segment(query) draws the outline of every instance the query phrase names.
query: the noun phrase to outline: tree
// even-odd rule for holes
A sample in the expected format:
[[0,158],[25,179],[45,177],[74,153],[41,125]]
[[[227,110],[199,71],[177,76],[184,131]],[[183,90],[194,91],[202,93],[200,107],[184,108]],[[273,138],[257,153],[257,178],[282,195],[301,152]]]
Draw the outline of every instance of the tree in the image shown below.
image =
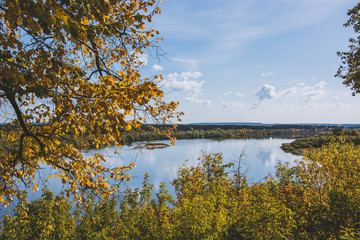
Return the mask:
[[355,38],[350,38],[349,42],[350,42],[349,48],[349,52],[338,52],[338,56],[340,56],[342,61],[342,65],[340,66],[336,75],[334,76],[344,79],[343,83],[347,86],[350,86],[353,91],[353,95],[360,93],[360,34],[359,36],[360,30],[360,2],[354,7],[348,11],[349,20],[343,25],[346,27],[352,26],[355,32],[358,36]]
[[133,166],[106,167],[104,157],[100,154],[88,159],[83,157],[78,147],[69,141],[70,135],[76,138],[89,132],[95,135],[94,143],[97,147],[101,145],[111,145],[120,146],[121,130],[135,128],[151,118],[157,122],[164,123],[173,118],[179,118],[181,114],[175,111],[178,104],[174,102],[166,103],[163,99],[163,93],[156,84],[163,76],[141,77],[140,68],[144,63],[143,59],[148,49],[157,49],[157,43],[162,39],[155,37],[160,32],[148,26],[154,15],[162,12],[154,0],[1,0],[0,5],[0,103],[3,111],[2,116],[6,123],[1,130],[2,137],[11,146],[0,150],[0,201],[5,204],[21,195],[17,187],[22,182],[29,188],[36,190],[35,175],[42,166],[48,165],[58,172],[50,177],[58,177],[67,186],[63,193],[67,195],[74,194],[76,200],[81,201],[85,199],[81,194],[81,189],[92,189],[95,194],[105,196],[116,192],[116,186],[110,186],[105,179],[120,180],[127,180],[130,176],[124,173]]

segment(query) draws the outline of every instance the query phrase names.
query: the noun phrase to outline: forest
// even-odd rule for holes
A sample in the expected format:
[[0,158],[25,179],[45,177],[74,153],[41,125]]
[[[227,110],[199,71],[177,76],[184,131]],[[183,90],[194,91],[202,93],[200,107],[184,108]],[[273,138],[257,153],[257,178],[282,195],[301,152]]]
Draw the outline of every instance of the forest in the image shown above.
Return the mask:
[[360,145],[360,131],[353,129],[345,129],[336,127],[330,132],[315,135],[310,137],[300,138],[295,140],[290,143],[286,143],[282,144],[281,148],[283,151],[291,153],[297,155],[301,155],[305,151],[309,151],[321,148],[322,146],[334,141],[339,141],[353,144],[356,146]]
[[[261,126],[239,125],[204,125],[180,124],[175,128],[171,125],[145,125],[135,129],[129,130],[121,130],[122,137],[120,141],[123,144],[129,144],[140,141],[146,141],[167,140],[172,137],[175,139],[237,139],[260,138],[267,138],[271,137],[276,138],[302,138],[315,136],[321,133],[330,132],[334,129],[333,125],[324,126],[308,125],[290,125]],[[96,131],[89,131],[82,134],[76,135],[70,133],[64,136],[64,141],[69,144],[72,144],[80,149],[85,149],[96,148],[96,144],[94,140],[98,137]],[[15,150],[19,146],[19,142],[14,142],[8,143],[6,140],[9,133],[4,128],[0,128],[0,152],[10,152]],[[99,147],[104,147],[108,145],[99,145]]]

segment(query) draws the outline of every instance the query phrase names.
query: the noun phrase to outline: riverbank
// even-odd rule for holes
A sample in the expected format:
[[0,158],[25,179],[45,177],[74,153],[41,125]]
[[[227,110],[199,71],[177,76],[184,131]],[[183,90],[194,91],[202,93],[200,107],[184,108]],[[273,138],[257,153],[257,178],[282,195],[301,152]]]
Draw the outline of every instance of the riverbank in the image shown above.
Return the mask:
[[329,133],[325,133],[310,137],[303,138],[297,139],[290,143],[286,143],[282,144],[281,149],[285,152],[290,153],[296,155],[303,155],[305,151],[309,151],[320,148],[325,145],[329,144],[331,142],[350,143],[356,146],[360,146],[360,132],[356,130],[351,130],[345,129],[347,130],[336,130]]

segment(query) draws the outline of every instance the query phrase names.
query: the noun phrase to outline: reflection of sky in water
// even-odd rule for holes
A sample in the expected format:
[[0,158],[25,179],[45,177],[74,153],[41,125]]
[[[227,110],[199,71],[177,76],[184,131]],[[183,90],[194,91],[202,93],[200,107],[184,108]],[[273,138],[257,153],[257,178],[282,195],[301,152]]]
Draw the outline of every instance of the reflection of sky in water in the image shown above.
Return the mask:
[[[150,181],[154,184],[156,189],[162,181],[168,185],[176,177],[179,166],[183,165],[185,160],[188,160],[188,165],[194,165],[198,164],[197,159],[202,156],[202,152],[209,154],[223,152],[224,163],[237,160],[244,149],[246,156],[245,161],[248,168],[248,179],[255,182],[260,180],[269,173],[274,174],[274,168],[278,161],[286,162],[287,161],[292,162],[297,157],[290,154],[285,153],[279,148],[282,143],[293,141],[288,139],[250,139],[244,140],[234,139],[221,141],[205,139],[195,139],[193,140],[178,140],[175,145],[164,149],[155,149],[151,150],[145,149],[133,149],[135,145],[129,146],[123,146],[119,151],[119,155],[114,155],[115,148],[108,148],[101,150],[93,150],[87,151],[87,154],[93,154],[96,152],[104,153],[107,158],[107,164],[114,166],[118,164],[129,164],[132,160],[137,166],[129,172],[134,177],[126,186],[135,187],[140,187],[145,173],[150,173]],[[159,141],[157,142],[169,143],[169,141]]]
[[[195,139],[191,140],[179,140],[175,142],[175,146],[171,146],[167,148],[150,150],[146,149],[134,149],[137,144],[128,146],[124,146],[120,149],[113,147],[108,147],[103,149],[85,150],[84,153],[85,157],[90,157],[97,153],[103,154],[107,160],[106,165],[110,166],[129,165],[132,161],[136,164],[135,168],[128,172],[133,178],[125,185],[129,187],[141,187],[143,180],[143,176],[147,171],[150,175],[150,182],[155,185],[156,191],[161,182],[165,182],[172,194],[174,194],[174,190],[169,184],[177,175],[178,168],[183,165],[186,159],[188,160],[188,165],[198,165],[197,159],[202,156],[202,151],[208,154],[222,152],[224,163],[232,161],[235,163],[244,149],[246,155],[245,162],[248,168],[247,175],[249,180],[255,182],[260,180],[270,173],[274,174],[274,168],[278,161],[286,162],[287,161],[291,162],[298,157],[285,153],[279,148],[282,143],[293,141],[290,139],[249,139],[245,140],[233,139],[220,141],[205,139]],[[60,191],[62,186],[58,179],[50,179],[49,182],[50,189],[56,193]],[[37,197],[41,195],[41,191],[38,191],[33,197]],[[169,143],[169,141],[157,141],[164,143]],[[50,171],[45,169],[44,175]],[[115,151],[120,152],[115,155]]]
[[263,165],[266,169],[268,169],[275,166],[277,157],[276,153],[270,151],[260,150],[257,154],[256,152],[256,157],[262,161]]

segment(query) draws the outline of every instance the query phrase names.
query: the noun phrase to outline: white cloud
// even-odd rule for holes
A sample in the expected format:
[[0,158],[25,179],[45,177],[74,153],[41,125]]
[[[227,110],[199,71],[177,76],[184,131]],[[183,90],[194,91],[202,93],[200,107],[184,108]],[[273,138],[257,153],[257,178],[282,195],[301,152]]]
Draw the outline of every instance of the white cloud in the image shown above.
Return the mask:
[[244,97],[246,95],[240,92],[236,92],[236,95],[239,97]]
[[273,72],[268,72],[266,73],[262,73],[261,76],[264,77],[270,76],[274,74]]
[[324,95],[325,95],[325,91],[321,90],[317,91],[307,92],[301,95],[305,101],[307,101],[319,99]]
[[204,105],[210,105],[212,101],[208,100],[201,100],[200,97],[202,90],[202,85],[207,82],[205,81],[192,80],[202,77],[202,73],[198,72],[185,72],[179,73],[181,74],[174,72],[176,73],[169,74],[167,75],[166,80],[165,86],[172,89],[174,91],[183,91],[187,93],[187,95],[186,100],[191,102],[198,103]]
[[322,88],[323,88],[328,84],[324,81],[320,81],[319,83],[315,84],[314,88],[319,88],[317,89]]
[[225,96],[229,96],[234,94],[239,97],[243,97],[246,95],[240,92],[235,92],[235,93],[231,91],[227,91],[229,92],[225,92],[224,95]]
[[167,81],[166,86],[172,88],[172,90],[176,91],[180,91],[191,92],[195,94],[196,94],[200,93],[202,85],[206,82],[205,81],[189,80],[189,78],[198,78],[202,76],[203,75],[199,72],[183,72],[180,74],[176,73],[168,74],[166,79]]
[[152,71],[161,71],[165,69],[161,66],[156,64],[152,66]]
[[259,91],[254,94],[259,97],[259,100],[270,99],[272,99],[276,97],[277,95],[273,86],[265,84]]
[[202,73],[198,72],[182,72],[180,76],[181,77],[186,81],[190,78],[200,78],[202,75]]
[[277,94],[280,96],[283,96],[292,95],[296,94],[298,90],[297,89],[296,87],[292,87],[290,88],[283,90],[285,91],[281,91]]
[[211,101],[209,100],[202,100],[197,97],[199,96],[189,96],[191,97],[187,97],[186,100],[190,102],[197,103],[205,106],[209,106],[211,105]]
[[237,108],[241,107],[244,107],[244,103],[240,102],[232,102],[222,101],[222,105],[224,108],[231,107],[239,107]]
[[326,86],[326,82],[322,81],[312,86],[304,86],[304,87],[300,89],[301,94],[300,96],[306,101],[319,99],[323,96],[324,96],[326,92],[322,89]]
[[305,101],[314,100],[319,99],[325,95],[326,93],[324,89],[326,85],[326,82],[322,81],[321,81],[312,86],[307,86],[304,84],[297,84],[297,86],[286,89],[285,90],[276,92],[275,87],[270,85],[265,84],[260,90],[255,93],[255,95],[259,97],[259,100],[271,99],[285,97],[285,96],[300,97]]

